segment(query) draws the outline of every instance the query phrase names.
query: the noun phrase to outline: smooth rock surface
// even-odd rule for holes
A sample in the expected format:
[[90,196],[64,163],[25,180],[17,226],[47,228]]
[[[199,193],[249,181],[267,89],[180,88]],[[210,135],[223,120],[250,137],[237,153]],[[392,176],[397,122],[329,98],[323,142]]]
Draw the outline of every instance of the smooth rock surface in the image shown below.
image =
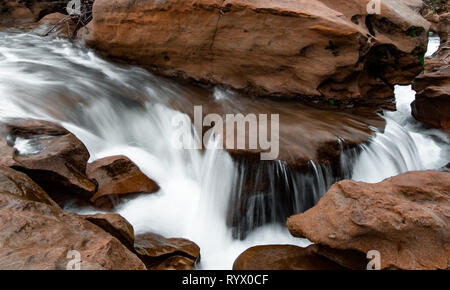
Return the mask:
[[292,245],[267,245],[265,246],[256,246],[248,249],[237,258],[233,265],[233,270],[342,270],[344,269],[337,264],[317,254],[314,246],[303,248]]

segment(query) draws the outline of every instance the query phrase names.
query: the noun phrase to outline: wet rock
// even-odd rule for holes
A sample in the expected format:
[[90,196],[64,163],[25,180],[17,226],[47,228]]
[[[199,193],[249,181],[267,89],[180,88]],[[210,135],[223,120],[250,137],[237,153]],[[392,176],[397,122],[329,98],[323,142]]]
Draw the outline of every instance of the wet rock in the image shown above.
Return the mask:
[[149,270],[194,270],[196,264],[200,258],[200,248],[194,243],[185,239],[175,238],[167,239],[159,235],[151,233],[139,235],[135,236],[135,244],[134,246],[139,258],[143,261]]
[[232,0],[209,0],[195,1],[189,0],[139,1],[123,0],[119,1],[97,0],[94,5],[93,20],[79,35],[87,44],[108,56],[139,64],[167,75],[213,84],[218,84],[260,96],[289,97],[325,103],[339,101],[343,106],[351,104],[395,108],[393,84],[409,84],[422,69],[419,58],[424,52],[429,24],[418,12],[403,1],[391,0],[382,2],[381,15],[368,15],[366,1],[352,0],[329,1],[325,0],[254,1]]
[[414,80],[413,89],[417,92],[415,100],[411,105],[413,116],[418,120],[430,126],[443,129],[450,132],[450,67],[449,63],[450,59],[450,41],[440,45],[439,50],[429,59],[425,59],[425,71]]
[[287,225],[291,233],[297,237],[305,237],[317,244],[341,250],[354,250],[365,254],[372,250],[376,250],[381,253],[381,269],[447,269],[450,259],[450,230],[448,226],[449,222],[450,202],[450,173],[442,172],[424,171],[422,172],[411,172],[387,179],[377,184],[370,184],[346,180],[335,184],[315,207],[302,214],[296,215],[288,219]]
[[20,199],[39,202],[47,204],[56,207],[58,207],[56,203],[49,197],[45,191],[26,175],[20,172],[14,170],[8,167],[0,166],[0,193],[2,194],[14,196],[15,198]]
[[3,0],[0,4],[0,25],[4,25],[19,24],[27,23],[35,21],[35,17],[31,11],[26,5],[26,4],[20,1],[12,0]]
[[[5,181],[0,181],[0,202],[0,269],[43,270],[64,270],[68,268],[72,269],[76,268],[77,256],[73,251],[79,252],[80,268],[86,270],[112,269],[117,270],[145,270],[145,266],[139,258],[125,247],[120,241],[96,225],[75,214],[65,212],[56,206],[50,204],[39,189],[32,194],[18,190],[7,184],[5,189]],[[35,186],[31,183],[25,186],[26,190],[32,190]],[[23,186],[23,176],[19,176],[21,180],[19,186]],[[1,172],[0,179],[4,176]]]
[[292,245],[267,245],[265,246],[256,246],[248,249],[239,256],[234,263],[233,270],[343,270],[344,268],[333,262],[317,254],[315,245],[305,248]]
[[4,124],[9,133],[14,137],[19,137],[27,139],[31,138],[35,136],[43,135],[48,136],[61,136],[66,135],[71,133],[66,129],[54,123],[46,121],[38,120],[18,119],[14,119],[5,124]]
[[344,250],[336,249],[329,247],[321,245],[312,245],[313,248],[311,250],[315,252],[316,254],[329,260],[337,264],[346,269],[351,270],[365,270],[369,261],[367,258],[366,254],[358,251],[350,250]]
[[87,199],[93,195],[96,189],[96,184],[87,178],[86,173],[86,167],[89,157],[89,153],[84,145],[72,134],[61,127],[48,122],[44,122],[35,120],[31,121],[16,120],[8,123],[5,127],[7,134],[3,134],[2,142],[0,145],[0,150],[8,155],[2,156],[0,165],[9,166],[26,174],[45,190],[55,201],[61,204],[68,199],[78,197]]
[[98,190],[91,200],[97,207],[104,208],[113,208],[121,199],[137,193],[152,193],[159,190],[159,186],[152,180],[142,173],[134,163],[125,156],[113,156],[111,157],[103,158],[87,165],[87,175],[98,183]]
[[82,216],[82,217],[98,226],[119,240],[125,246],[132,251],[134,251],[134,230],[131,224],[124,218],[118,214],[112,213],[105,214],[98,214]]
[[22,24],[33,23],[39,20],[45,16],[45,15],[50,14],[55,12],[66,13],[67,4],[70,0],[31,0],[25,1],[7,0],[3,0],[0,4],[0,24]]
[[73,12],[69,16],[68,5],[71,0],[29,0],[25,1],[7,0],[3,0],[0,4],[0,30],[5,29],[16,29],[33,32],[43,36],[48,36],[48,35],[66,38],[74,38],[76,31],[91,21],[92,17],[92,7],[94,0],[80,0],[80,10]]
[[436,32],[439,36],[442,44],[448,41],[448,35],[450,31],[450,7],[447,1],[435,1],[425,0],[425,8],[421,12],[425,19],[427,19],[431,24],[430,30]]
[[77,27],[76,21],[69,16],[59,13],[52,13],[44,17],[37,23],[37,27],[34,31],[41,35],[46,36],[52,36],[61,38],[65,38],[69,39],[73,37]]

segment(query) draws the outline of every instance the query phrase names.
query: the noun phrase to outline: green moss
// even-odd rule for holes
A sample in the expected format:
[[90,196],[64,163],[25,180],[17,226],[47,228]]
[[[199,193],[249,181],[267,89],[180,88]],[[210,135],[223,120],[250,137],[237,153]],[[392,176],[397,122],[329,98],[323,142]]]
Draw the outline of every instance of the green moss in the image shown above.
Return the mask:
[[420,62],[421,63],[423,68],[425,68],[425,60],[423,55],[420,55],[418,58]]
[[408,33],[411,37],[417,37],[417,32],[416,34],[417,27],[413,26],[409,28]]

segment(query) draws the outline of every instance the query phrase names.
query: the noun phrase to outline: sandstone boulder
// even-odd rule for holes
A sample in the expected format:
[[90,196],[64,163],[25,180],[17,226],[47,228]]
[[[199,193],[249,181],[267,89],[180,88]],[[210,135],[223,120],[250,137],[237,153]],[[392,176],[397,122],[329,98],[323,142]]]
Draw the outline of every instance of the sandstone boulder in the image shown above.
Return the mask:
[[331,102],[338,101],[343,104],[356,104],[394,108],[393,84],[409,84],[422,69],[420,59],[425,51],[428,30],[430,25],[407,1],[388,0],[382,1],[381,14],[368,14],[367,4],[370,0],[289,0],[285,1],[209,0],[145,0],[137,2],[130,0],[98,0],[94,2],[93,21],[78,34],[89,46],[95,48],[108,56],[140,64],[169,76],[175,76],[213,84],[218,84],[248,92],[254,95],[293,97],[311,101]]
[[440,36],[441,43],[445,43],[448,39],[448,35],[450,31],[450,11],[449,13],[450,7],[447,1],[442,1],[424,0],[425,7],[423,8],[421,12],[425,19],[427,19],[431,24],[430,29],[435,32]]
[[88,198],[93,195],[96,189],[96,184],[87,178],[86,173],[86,167],[89,157],[89,153],[84,145],[74,135],[57,125],[44,121],[30,120],[15,120],[5,124],[3,137],[0,144],[0,151],[6,154],[2,156],[0,165],[9,166],[17,170],[25,173],[30,177],[39,185],[57,202],[62,202],[69,197],[83,197]]
[[35,21],[35,17],[31,11],[26,5],[26,4],[20,1],[14,0],[4,0],[0,2],[0,25],[4,25],[19,24],[27,23]]
[[414,80],[413,89],[417,92],[415,100],[411,105],[413,116],[418,120],[430,126],[443,129],[450,132],[450,51],[450,41],[440,45],[439,50],[429,59],[425,59],[425,71]]
[[26,200],[39,202],[56,207],[58,207],[56,203],[32,180],[26,175],[20,172],[14,170],[8,167],[0,166],[0,190],[1,194],[9,195],[13,196],[18,199],[22,199]]
[[288,219],[287,225],[291,233],[297,237],[305,237],[315,243],[340,250],[354,250],[365,254],[372,250],[378,250],[381,255],[381,269],[393,268],[402,269],[447,269],[450,261],[450,173],[442,172],[425,171],[423,172],[411,172],[387,179],[377,184],[370,184],[346,180],[335,184],[319,202],[316,206],[302,214],[296,215]]
[[264,246],[256,246],[248,249],[239,256],[234,263],[233,270],[313,270],[341,270],[345,269],[333,262],[317,254],[314,246],[303,248],[292,245],[268,245]]
[[129,250],[117,239],[96,225],[75,214],[64,212],[30,179],[23,174],[8,168],[0,167],[0,269],[11,270],[61,270],[76,268],[78,253],[80,254],[80,268],[86,270],[112,269],[117,270],[146,270],[145,266],[139,258]]
[[120,199],[136,193],[152,193],[159,190],[159,186],[152,180],[142,173],[134,163],[125,156],[113,156],[111,157],[103,158],[87,165],[87,175],[98,183],[98,190],[91,200],[97,207],[104,208],[111,208],[118,203]]
[[3,0],[0,4],[0,24],[17,24],[32,23],[39,20],[46,15],[57,12],[64,13],[66,12],[67,2],[68,4],[69,0],[29,0],[25,1],[9,0]]
[[115,237],[124,245],[131,250],[134,251],[134,230],[131,224],[124,218],[118,214],[112,213],[108,213],[106,214],[99,214],[89,215],[83,216],[85,219],[96,225],[100,227],[110,234]]
[[69,16],[58,12],[54,13],[44,16],[37,24],[37,28],[33,31],[41,35],[46,36],[51,36],[68,39],[72,38],[74,34],[77,27],[76,21]]
[[196,264],[200,258],[200,248],[194,243],[186,239],[176,238],[167,239],[157,234],[147,233],[148,234],[137,235],[135,239],[135,244],[134,246],[139,258],[143,261],[149,270],[194,270]]

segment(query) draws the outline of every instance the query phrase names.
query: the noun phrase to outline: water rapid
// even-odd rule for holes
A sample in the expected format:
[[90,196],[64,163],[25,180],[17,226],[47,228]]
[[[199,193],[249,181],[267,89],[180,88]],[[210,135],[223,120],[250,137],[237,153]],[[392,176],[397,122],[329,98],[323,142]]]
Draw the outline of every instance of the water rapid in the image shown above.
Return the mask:
[[[202,258],[200,269],[230,269],[235,258],[248,247],[264,244],[294,244],[307,247],[310,241],[292,238],[283,224],[286,214],[301,212],[315,204],[336,180],[329,168],[312,163],[310,173],[297,173],[281,162],[273,162],[254,167],[244,162],[235,162],[225,150],[182,150],[170,146],[173,117],[188,117],[174,108],[187,105],[186,100],[194,91],[153,75],[138,67],[119,65],[103,60],[90,50],[63,40],[49,40],[30,34],[0,32],[0,121],[12,118],[25,118],[44,119],[59,123],[72,132],[85,144],[91,155],[90,161],[113,155],[126,155],[137,164],[142,171],[160,185],[160,191],[150,195],[141,195],[121,203],[115,210],[133,224],[136,233],[155,232],[168,237],[184,237],[200,245]],[[396,87],[398,112],[385,112],[387,127],[361,148],[361,154],[353,160],[350,153],[345,163],[351,165],[347,171],[348,178],[369,182],[377,182],[385,178],[411,170],[434,169],[443,166],[449,158],[449,141],[447,136],[437,130],[425,129],[411,117],[409,105],[415,94],[409,87]],[[229,209],[240,200],[239,195],[243,194],[244,181],[249,179],[258,184],[266,180],[270,185],[269,193],[259,194],[258,190],[240,206],[244,215]],[[210,93],[218,102],[232,92],[217,90]],[[67,210],[90,214],[94,209],[69,206]],[[237,234],[232,220],[234,214],[239,219]],[[16,148],[27,152],[27,144],[17,143]],[[287,197],[279,198],[280,189]]]

